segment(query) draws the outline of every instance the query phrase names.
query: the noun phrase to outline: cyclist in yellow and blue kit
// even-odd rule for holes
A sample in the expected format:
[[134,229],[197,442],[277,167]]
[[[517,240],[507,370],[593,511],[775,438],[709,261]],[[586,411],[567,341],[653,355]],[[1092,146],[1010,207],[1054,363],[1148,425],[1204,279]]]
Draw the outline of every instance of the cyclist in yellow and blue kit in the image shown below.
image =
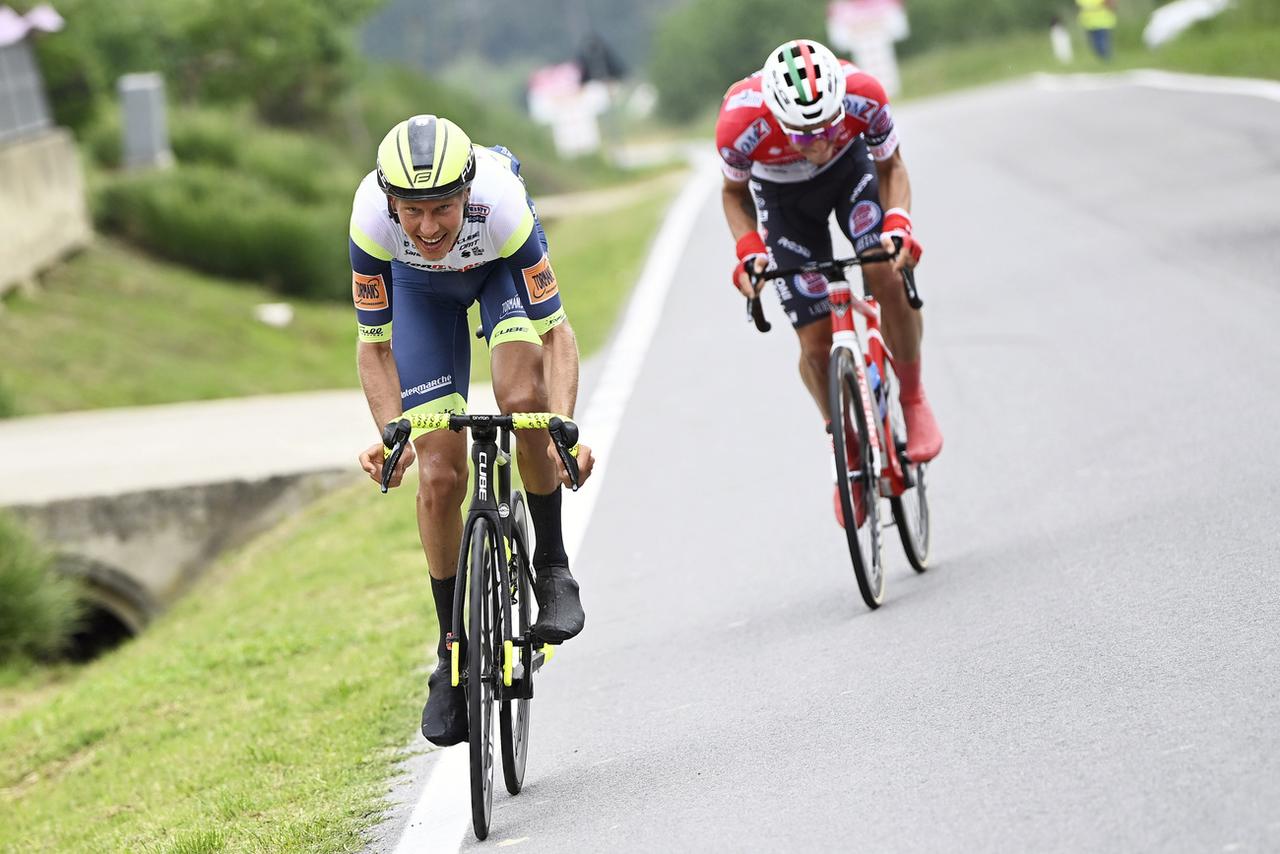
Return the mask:
[[[471,335],[467,321],[467,308],[478,301],[483,333],[489,344],[494,395],[502,412],[547,411],[573,416],[578,384],[578,351],[549,258],[546,237],[519,174],[519,162],[506,148],[475,146],[457,124],[435,115],[418,115],[397,124],[378,146],[377,168],[363,179],[353,201],[349,246],[359,335],[357,359],[361,382],[378,430],[405,413],[465,412],[469,384]],[[461,505],[469,483],[465,436],[443,429],[416,435],[390,480],[396,486],[415,457],[419,460],[417,516],[441,632],[437,668],[428,679],[430,694],[421,718],[424,737],[441,746],[468,739],[464,689],[451,687],[444,637],[452,618],[456,564],[462,533]],[[569,481],[546,431],[519,431],[517,456],[535,534],[535,595],[540,609],[532,630],[547,642],[558,643],[579,633],[585,623],[576,581],[570,573],[561,530],[561,483]],[[360,455],[361,466],[376,481],[382,477],[383,444],[380,440]],[[580,481],[586,481],[594,462],[589,447],[579,445]]]

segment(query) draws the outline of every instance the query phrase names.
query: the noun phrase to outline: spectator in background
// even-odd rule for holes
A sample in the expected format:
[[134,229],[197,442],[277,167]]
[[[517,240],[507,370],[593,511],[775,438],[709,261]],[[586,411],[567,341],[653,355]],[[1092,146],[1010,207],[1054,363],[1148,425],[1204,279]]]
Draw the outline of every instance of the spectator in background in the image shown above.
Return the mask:
[[1076,0],[1079,11],[1079,19],[1082,27],[1085,31],[1092,49],[1101,60],[1108,61],[1111,55],[1111,34],[1116,25],[1117,19],[1115,8],[1117,0]]
[[1051,47],[1056,58],[1061,64],[1068,65],[1073,61],[1073,50],[1069,32],[1058,15],[1054,15],[1051,21],[1050,32]]

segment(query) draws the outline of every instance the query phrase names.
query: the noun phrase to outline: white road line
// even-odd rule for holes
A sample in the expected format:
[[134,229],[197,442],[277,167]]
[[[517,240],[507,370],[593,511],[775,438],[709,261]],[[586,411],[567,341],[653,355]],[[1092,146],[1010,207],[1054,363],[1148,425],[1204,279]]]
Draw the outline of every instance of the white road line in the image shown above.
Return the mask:
[[[698,212],[720,179],[712,159],[699,160],[696,171],[667,212],[624,315],[617,338],[610,349],[608,361],[587,409],[576,419],[582,428],[582,441],[592,448],[597,460],[588,486],[564,501],[563,519],[566,551],[573,556],[578,553],[608,469],[609,457],[645,356],[659,322],[663,305]],[[432,765],[427,782],[393,854],[429,854],[458,851],[470,822],[469,764],[466,744],[443,750]]]
[[438,751],[439,755],[433,764],[427,783],[409,818],[393,854],[423,854],[427,852],[456,852],[467,829],[470,816],[469,757],[468,747],[465,743]]
[[1035,82],[1042,89],[1053,91],[1085,91],[1115,88],[1123,86],[1140,86],[1165,90],[1212,94],[1252,96],[1280,102],[1280,82],[1260,79],[1223,77],[1187,74],[1147,69],[1106,74],[1051,74],[1043,73],[1034,75]]

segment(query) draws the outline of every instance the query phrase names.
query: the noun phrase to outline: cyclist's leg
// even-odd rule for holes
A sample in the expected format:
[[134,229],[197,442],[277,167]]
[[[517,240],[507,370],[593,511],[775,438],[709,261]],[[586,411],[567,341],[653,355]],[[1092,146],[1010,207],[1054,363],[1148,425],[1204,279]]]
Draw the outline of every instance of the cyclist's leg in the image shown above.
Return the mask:
[[[461,507],[468,483],[465,434],[439,429],[414,438],[418,464],[417,518],[420,537],[428,563],[439,630],[436,667],[428,680],[430,693],[422,715],[423,737],[442,747],[468,739],[465,691],[451,686],[446,639],[452,625],[457,557],[462,533]],[[400,378],[402,402],[405,413],[465,412],[468,387],[470,350],[465,304],[429,289],[442,274],[427,274],[398,264],[394,268],[396,312],[393,328],[393,349]]]
[[[491,366],[495,395],[503,412],[547,410],[549,402],[541,336],[566,320],[546,254],[526,268],[519,264],[494,264],[479,297],[483,328],[491,350]],[[545,639],[557,643],[579,634],[585,622],[577,584],[570,573],[561,525],[561,496],[550,439],[545,431],[518,431],[517,455],[535,535],[534,566],[536,574],[535,592],[540,608],[534,631]],[[539,237],[545,254],[545,238]],[[528,281],[537,281],[536,289]]]
[[[864,287],[880,303],[883,335],[893,357],[893,362],[900,385],[900,394],[908,436],[908,456],[917,461],[927,461],[937,455],[942,445],[942,436],[921,385],[921,344],[923,325],[922,313],[910,307],[900,275],[893,272],[888,263],[873,263],[862,266]],[[837,207],[837,220],[859,255],[880,251],[882,216],[876,171],[870,160],[865,160],[866,170],[858,180],[859,191],[852,194]]]
[[[761,229],[774,268],[794,267],[808,261],[830,259],[832,250],[827,221],[833,202],[831,190],[823,178],[792,184],[752,180],[749,186],[758,209]],[[799,369],[802,381],[814,400],[824,420],[829,420],[827,409],[827,377],[831,335],[830,311],[826,278],[818,273],[796,276],[775,283],[777,295],[797,334],[800,346]]]

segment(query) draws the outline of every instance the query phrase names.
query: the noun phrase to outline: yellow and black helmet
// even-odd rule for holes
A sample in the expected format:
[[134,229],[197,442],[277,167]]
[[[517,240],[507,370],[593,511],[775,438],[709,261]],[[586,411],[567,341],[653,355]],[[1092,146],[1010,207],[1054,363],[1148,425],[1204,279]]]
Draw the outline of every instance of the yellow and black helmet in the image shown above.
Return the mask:
[[470,139],[462,129],[450,120],[431,115],[417,115],[399,123],[388,132],[379,146],[377,156],[377,180],[380,188],[387,194],[398,198],[418,200],[443,198],[465,189],[475,177],[476,161]]

